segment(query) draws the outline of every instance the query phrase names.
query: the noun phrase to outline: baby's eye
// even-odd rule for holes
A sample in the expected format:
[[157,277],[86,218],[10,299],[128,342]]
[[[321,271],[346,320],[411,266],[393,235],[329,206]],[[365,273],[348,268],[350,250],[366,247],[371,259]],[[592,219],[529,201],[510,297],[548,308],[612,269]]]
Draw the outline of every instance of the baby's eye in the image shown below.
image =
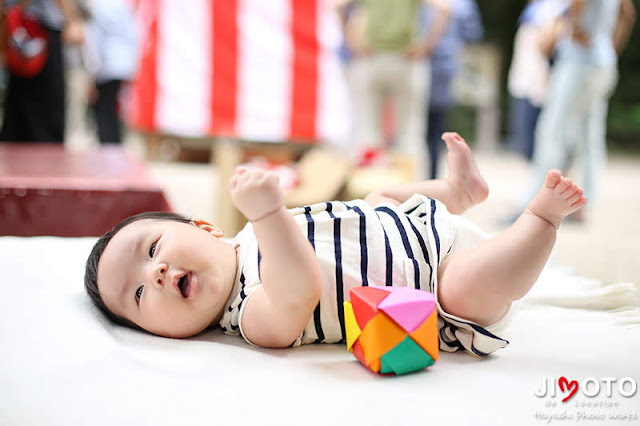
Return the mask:
[[141,287],[140,285],[136,291],[135,295],[135,299],[138,304],[141,298],[144,286],[145,285],[141,285]]
[[154,255],[156,250],[157,241],[150,246],[149,253],[149,257],[152,258],[153,258]]

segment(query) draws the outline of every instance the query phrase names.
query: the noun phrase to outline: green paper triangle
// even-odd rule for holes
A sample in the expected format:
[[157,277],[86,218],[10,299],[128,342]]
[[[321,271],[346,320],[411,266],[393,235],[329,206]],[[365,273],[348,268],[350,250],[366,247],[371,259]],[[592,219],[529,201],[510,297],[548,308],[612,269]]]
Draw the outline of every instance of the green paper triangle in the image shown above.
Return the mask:
[[383,373],[383,369],[388,369],[398,375],[420,370],[425,368],[431,365],[435,362],[431,356],[427,353],[417,344],[413,340],[409,335],[405,339],[385,354],[380,358],[382,367],[380,372]]
[[385,360],[382,356],[380,360],[381,362],[381,368],[379,372],[381,374],[390,374],[394,373],[394,371],[391,365],[387,362]]

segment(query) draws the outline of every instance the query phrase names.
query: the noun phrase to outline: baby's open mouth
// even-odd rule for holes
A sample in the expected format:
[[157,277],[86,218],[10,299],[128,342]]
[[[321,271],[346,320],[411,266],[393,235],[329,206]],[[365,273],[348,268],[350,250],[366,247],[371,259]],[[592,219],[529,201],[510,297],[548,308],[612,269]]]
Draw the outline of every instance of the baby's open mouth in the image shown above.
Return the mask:
[[192,288],[191,283],[191,274],[190,272],[180,278],[178,283],[178,287],[183,297],[185,298],[189,297]]

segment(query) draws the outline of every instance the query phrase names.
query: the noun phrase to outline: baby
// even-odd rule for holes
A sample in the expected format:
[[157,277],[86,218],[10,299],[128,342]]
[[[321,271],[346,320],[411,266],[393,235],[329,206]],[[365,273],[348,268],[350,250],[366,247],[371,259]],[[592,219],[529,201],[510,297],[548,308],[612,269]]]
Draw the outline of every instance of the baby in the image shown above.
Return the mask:
[[488,240],[479,229],[458,215],[487,198],[489,191],[464,140],[454,132],[443,134],[448,150],[448,178],[383,188],[370,194],[363,200],[323,203],[286,210],[276,174],[237,168],[229,184],[232,201],[251,223],[229,241],[221,239],[223,232],[214,225],[169,213],[146,213],[128,218],[98,240],[87,261],[85,286],[94,303],[114,321],[162,336],[185,339],[218,324],[227,334],[239,334],[252,345],[277,348],[317,342],[345,341],[343,302],[348,299],[351,287],[367,285],[409,286],[432,292],[436,298],[440,344],[444,351],[466,350],[479,356],[486,355],[509,344],[499,335],[508,321],[512,303],[525,295],[536,281],[551,252],[561,220],[587,203],[580,188],[556,170],[549,171],[541,189],[515,223],[506,231]]

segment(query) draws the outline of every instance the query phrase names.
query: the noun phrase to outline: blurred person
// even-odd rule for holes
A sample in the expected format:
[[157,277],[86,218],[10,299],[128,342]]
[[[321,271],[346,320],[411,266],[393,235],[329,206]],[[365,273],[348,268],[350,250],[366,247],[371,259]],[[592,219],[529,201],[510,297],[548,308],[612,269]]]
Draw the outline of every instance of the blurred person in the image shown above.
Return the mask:
[[[426,156],[423,140],[424,130],[424,117],[426,113],[429,85],[429,58],[446,28],[449,17],[449,0],[346,0],[341,6],[356,4],[356,8],[345,27],[345,40],[352,57],[350,68],[350,78],[354,107],[354,135],[356,155],[360,155],[372,147],[378,148],[383,144],[382,121],[382,112],[385,99],[390,96],[394,103],[396,124],[395,145],[401,152],[412,155],[417,161],[417,176],[426,176],[426,165],[423,161]],[[421,34],[418,30],[420,7],[422,3],[430,5],[434,12],[428,29]]]
[[[449,126],[447,116],[454,103],[451,91],[451,82],[457,71],[460,52],[465,43],[480,40],[483,35],[483,27],[478,7],[475,0],[450,0],[451,17],[447,29],[438,42],[429,58],[431,69],[428,112],[425,118],[426,136],[428,151],[429,175],[431,179],[435,179],[437,175],[439,154],[443,144],[441,136]],[[429,29],[432,18],[434,19],[432,7],[424,7],[421,16],[423,26]]]
[[[362,24],[354,25],[351,21],[357,16],[357,3],[349,0],[336,0],[335,4],[337,9],[340,22],[340,26],[343,33],[343,37],[338,52],[339,58],[344,65],[348,64],[352,57],[349,44],[347,41],[353,37],[358,37],[358,35],[352,35],[347,33],[351,31],[357,32],[361,31]],[[362,15],[358,14],[361,18]]]
[[[593,199],[603,166],[606,162],[606,121],[608,101],[617,83],[617,58],[627,41],[635,20],[635,8],[630,0],[572,0],[569,10],[570,33],[559,42],[557,57],[551,71],[548,98],[543,108],[536,129],[531,182],[521,201],[524,207],[524,199],[536,191],[535,187],[543,181],[547,168],[557,168],[565,171],[570,167],[573,149],[579,155],[580,183],[587,197]],[[584,221],[584,212],[573,217],[577,221]],[[575,141],[575,147],[571,146],[570,141]]]
[[93,77],[95,88],[92,105],[95,116],[98,136],[101,143],[121,143],[122,135],[121,124],[118,112],[118,104],[119,94],[123,85],[134,77],[138,61],[138,36],[133,7],[129,2],[122,0],[89,0],[88,4],[91,16],[87,26],[87,40],[85,52],[85,60],[88,71]]
[[72,45],[81,45],[84,40],[85,29],[83,20],[75,0],[33,0],[27,1],[5,0],[1,6],[4,12],[13,6],[23,5],[25,14],[32,17],[44,27],[48,35],[48,54],[42,70],[33,77],[23,77],[9,71],[8,83],[4,104],[4,117],[0,134],[0,141],[35,142],[53,142],[62,143],[64,139],[65,117],[65,86],[62,42]]
[[508,89],[511,96],[510,119],[510,147],[523,154],[529,162],[533,159],[535,127],[547,92],[547,82],[556,40],[560,36],[562,29],[562,16],[568,10],[569,0],[529,0],[519,18],[519,24],[514,40],[513,55],[508,75]]

